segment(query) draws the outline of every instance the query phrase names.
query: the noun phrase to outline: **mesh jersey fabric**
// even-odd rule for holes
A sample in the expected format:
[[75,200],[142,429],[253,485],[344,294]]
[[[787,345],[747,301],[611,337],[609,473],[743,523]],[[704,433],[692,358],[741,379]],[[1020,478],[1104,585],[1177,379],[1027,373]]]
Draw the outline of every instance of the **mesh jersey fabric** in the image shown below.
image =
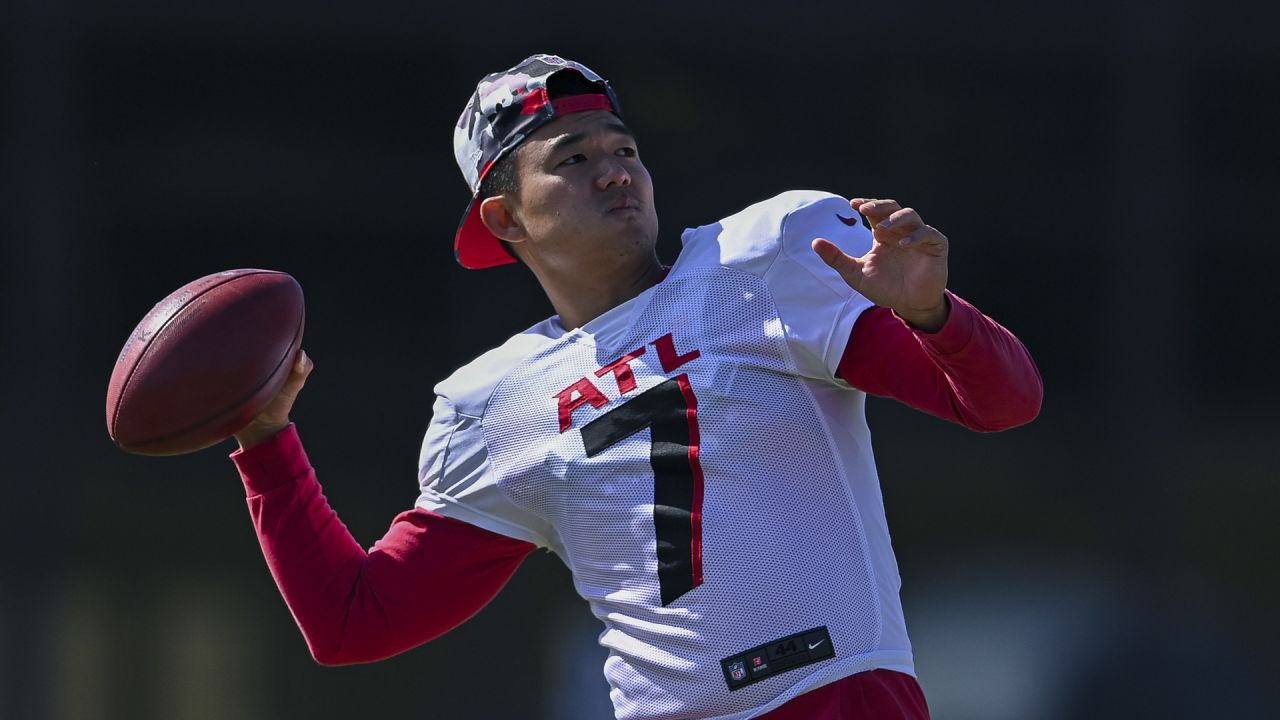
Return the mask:
[[[751,718],[832,680],[877,667],[915,674],[898,596],[899,584],[863,411],[865,395],[835,377],[836,366],[858,315],[870,306],[809,248],[813,237],[825,237],[855,256],[867,252],[872,238],[844,199],[827,193],[795,190],[761,202],[715,224],[685,231],[683,252],[663,282],[573,331],[564,331],[554,317],[507,341],[439,384],[433,418],[420,454],[420,507],[546,547],[567,563],[579,593],[606,627],[599,640],[610,652],[605,666],[617,719]],[[836,655],[730,691],[720,660],[782,637],[825,625]],[[669,495],[680,483],[693,489],[677,501]]]

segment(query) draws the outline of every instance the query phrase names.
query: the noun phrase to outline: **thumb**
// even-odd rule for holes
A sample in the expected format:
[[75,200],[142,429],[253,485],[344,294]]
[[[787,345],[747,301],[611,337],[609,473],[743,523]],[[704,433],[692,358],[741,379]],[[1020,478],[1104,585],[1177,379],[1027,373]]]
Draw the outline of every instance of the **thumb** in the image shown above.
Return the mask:
[[314,364],[311,358],[304,350],[300,348],[295,359],[293,370],[294,373],[300,375],[304,380],[311,373],[314,368]]
[[811,245],[816,254],[829,266],[836,270],[849,286],[858,291],[863,278],[863,265],[857,258],[850,256],[833,243],[823,238],[816,238]]
[[248,449],[275,435],[289,424],[289,416],[298,395],[314,367],[312,360],[305,352],[299,349],[284,384],[276,395],[260,413],[234,434],[243,449]]
[[282,388],[282,392],[286,392],[291,397],[295,397],[302,388],[314,368],[314,364],[310,356],[304,350],[299,349],[289,375]]

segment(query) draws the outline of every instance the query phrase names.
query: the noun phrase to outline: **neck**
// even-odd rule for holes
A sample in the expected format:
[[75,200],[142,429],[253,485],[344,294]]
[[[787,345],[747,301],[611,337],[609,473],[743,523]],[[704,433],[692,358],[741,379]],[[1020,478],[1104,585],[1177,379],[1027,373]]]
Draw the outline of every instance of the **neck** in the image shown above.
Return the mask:
[[606,275],[584,277],[581,273],[559,273],[535,268],[535,274],[559,316],[562,326],[567,329],[577,328],[613,308],[637,296],[647,289],[655,285],[665,276],[666,271],[655,255],[644,262],[622,272]]

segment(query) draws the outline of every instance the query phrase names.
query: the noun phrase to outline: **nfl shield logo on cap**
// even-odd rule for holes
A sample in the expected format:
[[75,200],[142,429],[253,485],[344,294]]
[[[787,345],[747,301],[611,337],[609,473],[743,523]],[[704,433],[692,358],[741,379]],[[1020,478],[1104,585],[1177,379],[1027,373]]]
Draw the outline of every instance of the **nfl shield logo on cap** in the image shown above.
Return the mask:
[[[455,253],[460,264],[469,269],[479,269],[516,262],[501,242],[485,227],[479,216],[479,190],[486,176],[496,163],[513,150],[539,127],[560,115],[591,110],[605,110],[620,115],[620,107],[609,83],[585,66],[553,55],[539,54],[525,59],[510,69],[485,76],[478,84],[462,113],[454,132],[455,158],[472,193],[472,198],[455,235]],[[571,86],[572,90],[557,92],[552,78],[563,73],[577,74],[583,80]]]

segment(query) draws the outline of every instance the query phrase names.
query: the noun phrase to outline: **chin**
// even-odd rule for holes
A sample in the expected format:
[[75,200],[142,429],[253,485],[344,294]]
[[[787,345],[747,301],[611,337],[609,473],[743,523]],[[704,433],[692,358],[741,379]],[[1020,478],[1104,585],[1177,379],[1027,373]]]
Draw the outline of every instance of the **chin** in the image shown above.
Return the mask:
[[656,246],[656,233],[647,231],[637,228],[637,232],[624,238],[620,246],[626,248],[626,255],[646,259],[654,255]]
[[649,262],[654,254],[654,244],[651,239],[638,235],[633,236],[614,238],[607,250],[599,255],[590,265],[599,272],[625,271],[629,268]]

